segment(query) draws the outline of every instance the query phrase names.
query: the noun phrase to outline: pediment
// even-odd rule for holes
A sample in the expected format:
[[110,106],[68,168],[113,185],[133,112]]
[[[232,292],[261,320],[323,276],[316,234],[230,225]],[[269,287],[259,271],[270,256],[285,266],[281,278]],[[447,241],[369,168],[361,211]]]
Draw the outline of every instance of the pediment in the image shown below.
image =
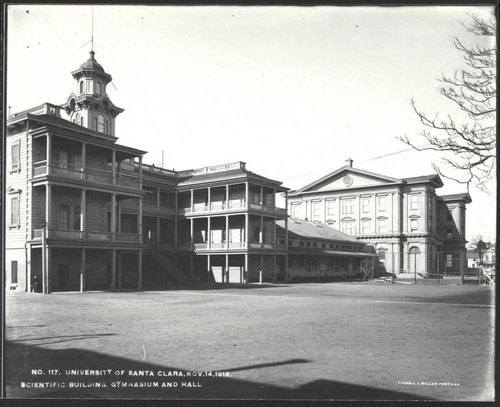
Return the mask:
[[308,192],[338,190],[343,190],[353,188],[371,186],[380,186],[393,184],[401,182],[401,180],[353,168],[345,168],[345,167],[335,172],[331,173],[324,177],[319,179],[300,190],[300,192]]

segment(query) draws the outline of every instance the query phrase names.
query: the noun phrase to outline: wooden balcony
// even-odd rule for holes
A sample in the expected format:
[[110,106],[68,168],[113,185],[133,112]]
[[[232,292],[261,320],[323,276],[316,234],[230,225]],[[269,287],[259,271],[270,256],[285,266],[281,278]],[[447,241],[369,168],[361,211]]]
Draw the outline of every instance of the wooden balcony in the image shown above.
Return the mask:
[[[46,238],[49,240],[58,241],[100,243],[121,243],[142,244],[142,236],[138,234],[116,233],[97,231],[62,230],[54,229],[47,229],[47,234]],[[32,233],[32,240],[41,240],[43,231],[42,229],[34,229]]]
[[48,165],[46,160],[42,160],[34,163],[33,170],[33,178],[37,178],[47,176],[53,176],[78,181],[82,181],[104,185],[115,185],[137,189],[141,186],[138,174],[130,171],[116,173],[114,179],[112,169],[106,170],[90,167],[84,167],[68,164],[64,165],[58,162],[54,162]]
[[245,211],[250,209],[259,211],[276,213],[276,215],[283,216],[287,216],[287,210],[284,208],[279,208],[272,205],[249,203],[244,200],[239,201],[235,201],[220,203],[212,203],[209,205],[195,205],[192,207],[179,208],[178,213],[180,215],[193,215],[205,213],[230,212]]

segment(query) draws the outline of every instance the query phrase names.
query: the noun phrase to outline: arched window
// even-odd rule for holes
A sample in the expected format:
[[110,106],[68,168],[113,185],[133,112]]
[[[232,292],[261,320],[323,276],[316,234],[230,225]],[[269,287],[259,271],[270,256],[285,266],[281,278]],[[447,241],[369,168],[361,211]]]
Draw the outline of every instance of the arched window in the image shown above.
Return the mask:
[[97,118],[97,131],[103,133],[104,133],[104,117],[103,115],[99,115]]
[[84,93],[84,82],[83,79],[80,83],[80,93]]
[[84,126],[84,119],[83,114],[80,118],[80,123],[78,123],[82,126]]
[[77,124],[80,124],[80,114],[78,113],[77,112],[74,118],[73,122]]
[[102,94],[102,89],[101,85],[102,86],[100,82],[97,82],[96,85],[96,93],[100,95]]

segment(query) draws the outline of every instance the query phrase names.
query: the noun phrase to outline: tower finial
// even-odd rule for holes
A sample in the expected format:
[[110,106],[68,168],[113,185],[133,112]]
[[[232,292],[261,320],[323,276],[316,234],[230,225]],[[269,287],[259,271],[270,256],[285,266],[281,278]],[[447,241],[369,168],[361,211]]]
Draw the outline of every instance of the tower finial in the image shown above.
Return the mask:
[[94,23],[94,12],[93,5],[92,3],[91,10],[92,10],[91,17],[91,51],[92,55],[94,53],[93,48],[93,41]]

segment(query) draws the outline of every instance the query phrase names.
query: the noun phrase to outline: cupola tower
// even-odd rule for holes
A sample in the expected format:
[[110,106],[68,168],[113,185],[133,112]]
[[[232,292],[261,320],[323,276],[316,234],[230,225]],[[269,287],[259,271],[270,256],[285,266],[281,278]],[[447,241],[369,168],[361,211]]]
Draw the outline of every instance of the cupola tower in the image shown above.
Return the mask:
[[76,90],[71,93],[66,103],[62,105],[72,122],[108,136],[115,137],[115,117],[125,110],[118,107],[113,104],[106,93],[106,88],[112,79],[111,75],[105,72],[102,66],[96,61],[94,51],[91,49],[89,59],[85,62],[76,70],[71,72],[76,82]]

